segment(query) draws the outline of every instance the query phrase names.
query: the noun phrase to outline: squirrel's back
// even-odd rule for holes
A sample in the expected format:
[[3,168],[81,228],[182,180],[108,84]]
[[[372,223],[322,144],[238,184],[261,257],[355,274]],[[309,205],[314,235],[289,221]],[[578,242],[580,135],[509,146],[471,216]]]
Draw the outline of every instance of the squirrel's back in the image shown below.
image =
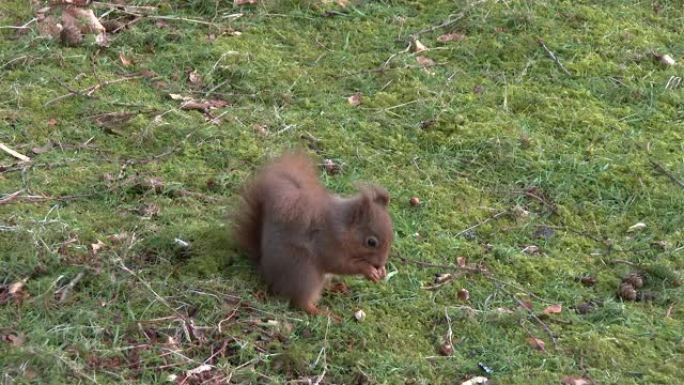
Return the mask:
[[301,226],[307,226],[314,220],[324,206],[328,195],[318,180],[315,167],[310,158],[301,152],[292,152],[284,154],[268,163],[241,192],[242,204],[234,223],[234,237],[240,247],[246,251],[253,260],[258,261],[261,256],[261,241],[265,220],[276,221],[284,225]]

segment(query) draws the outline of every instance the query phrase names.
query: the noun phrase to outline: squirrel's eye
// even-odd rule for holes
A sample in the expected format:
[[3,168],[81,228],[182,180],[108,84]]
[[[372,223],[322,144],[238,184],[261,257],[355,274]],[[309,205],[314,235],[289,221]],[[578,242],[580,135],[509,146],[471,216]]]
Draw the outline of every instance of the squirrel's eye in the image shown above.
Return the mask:
[[366,238],[366,246],[370,247],[371,248],[376,248],[379,244],[379,242],[377,238],[373,236],[370,236]]

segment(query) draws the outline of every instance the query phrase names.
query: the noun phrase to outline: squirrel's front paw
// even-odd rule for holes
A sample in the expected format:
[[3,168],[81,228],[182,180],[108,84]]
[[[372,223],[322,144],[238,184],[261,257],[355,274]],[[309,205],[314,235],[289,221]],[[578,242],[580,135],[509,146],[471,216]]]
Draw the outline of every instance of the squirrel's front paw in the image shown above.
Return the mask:
[[382,272],[384,271],[384,267],[380,269],[378,269],[371,265],[366,265],[366,266],[363,273],[367,278],[374,282],[376,282],[380,281],[383,277],[384,276]]

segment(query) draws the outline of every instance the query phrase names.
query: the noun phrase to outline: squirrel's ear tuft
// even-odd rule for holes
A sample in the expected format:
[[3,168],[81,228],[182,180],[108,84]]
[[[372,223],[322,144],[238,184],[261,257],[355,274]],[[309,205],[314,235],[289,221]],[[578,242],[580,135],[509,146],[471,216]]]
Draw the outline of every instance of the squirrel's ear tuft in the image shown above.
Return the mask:
[[361,195],[366,197],[372,202],[379,204],[385,207],[389,205],[390,196],[387,190],[379,186],[375,185],[366,185],[359,188]]
[[348,212],[348,220],[351,225],[360,224],[364,222],[371,209],[371,198],[368,194],[362,193],[357,196],[353,201]]
[[373,196],[373,201],[380,204],[385,207],[387,207],[389,203],[390,198],[389,194],[387,190],[381,187],[377,186],[374,186],[370,188],[373,193],[374,197]]

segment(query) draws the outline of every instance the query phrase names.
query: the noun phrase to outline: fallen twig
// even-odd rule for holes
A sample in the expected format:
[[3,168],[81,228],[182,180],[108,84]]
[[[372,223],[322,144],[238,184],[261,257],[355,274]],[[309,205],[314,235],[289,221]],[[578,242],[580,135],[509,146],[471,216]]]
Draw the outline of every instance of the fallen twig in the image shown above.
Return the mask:
[[24,190],[20,190],[15,192],[4,196],[5,197],[0,198],[0,205],[6,204],[11,202],[16,199],[22,192]]
[[497,219],[502,216],[508,213],[508,210],[507,210],[495,214],[478,223],[455,234],[455,238],[456,237],[460,236],[493,220]]
[[84,89],[82,90],[73,90],[66,94],[59,96],[48,101],[44,105],[44,107],[61,100],[74,96],[84,96],[91,97],[98,90],[105,86],[121,82],[142,78],[145,77],[142,75],[132,75],[116,79],[105,81]]
[[557,339],[546,323],[545,323],[523,302],[512,293],[504,288],[500,287],[498,288],[513,298],[519,306],[527,311],[531,318],[535,320],[543,329],[549,336],[551,339],[555,348],[557,349],[558,345]]
[[553,51],[552,51],[546,46],[544,41],[540,38],[538,41],[540,45],[545,51],[547,54],[557,65],[566,75],[571,77],[573,76],[564,66],[560,61]]
[[422,34],[432,32],[436,30],[448,27],[454,24],[463,18],[464,18],[468,11],[469,11],[475,6],[486,2],[488,0],[478,0],[474,1],[467,5],[465,9],[459,13],[450,15],[445,21],[437,25],[415,32],[410,36],[417,37]]
[[8,154],[22,161],[23,162],[29,162],[31,159],[27,156],[24,155],[10,148],[4,144],[5,143],[0,142],[0,150],[2,150]]
[[683,181],[678,178],[670,171],[662,165],[654,160],[653,159],[649,159],[650,163],[659,171],[671,179],[674,183],[678,185],[682,188],[684,188],[684,181]]
[[59,289],[55,292],[55,294],[59,294],[59,303],[63,303],[66,299],[69,293],[76,285],[82,278],[84,276],[84,272],[82,271],[77,274],[75,278],[70,281],[67,285]]

